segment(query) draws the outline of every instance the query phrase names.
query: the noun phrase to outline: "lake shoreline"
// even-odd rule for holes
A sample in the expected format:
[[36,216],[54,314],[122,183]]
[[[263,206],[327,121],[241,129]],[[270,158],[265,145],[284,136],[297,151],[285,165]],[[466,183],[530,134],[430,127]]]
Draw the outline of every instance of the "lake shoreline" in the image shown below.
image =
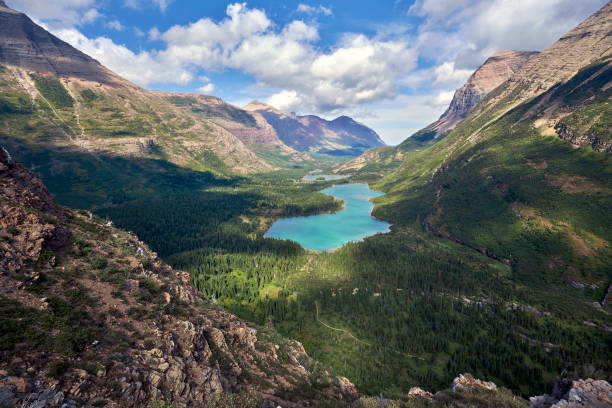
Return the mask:
[[343,209],[334,213],[325,213],[313,215],[281,218],[275,221],[264,234],[264,238],[286,239],[294,241],[307,250],[318,252],[332,252],[351,242],[359,242],[368,237],[380,233],[391,233],[391,224],[372,215],[374,204],[371,199],[384,194],[370,189],[366,183],[339,183],[319,191],[343,202]]

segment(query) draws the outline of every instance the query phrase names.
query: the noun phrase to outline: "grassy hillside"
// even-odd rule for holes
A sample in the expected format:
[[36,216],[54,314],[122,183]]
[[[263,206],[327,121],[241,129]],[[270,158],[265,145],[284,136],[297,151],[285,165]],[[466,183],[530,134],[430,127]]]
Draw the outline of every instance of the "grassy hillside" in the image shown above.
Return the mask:
[[570,80],[496,118],[495,111],[465,121],[445,139],[425,151],[406,160],[399,170],[385,177],[375,185],[389,193],[377,200],[376,215],[402,225],[420,224],[440,235],[459,241],[470,247],[486,252],[514,266],[515,273],[538,279],[552,279],[559,283],[564,280],[603,287],[610,283],[612,230],[609,217],[612,207],[612,157],[608,154],[593,151],[590,146],[577,148],[562,140],[544,124],[537,127],[544,110],[552,105],[573,112],[561,120],[571,123],[586,123],[590,114],[589,131],[574,125],[579,132],[597,132],[607,135],[612,133],[606,118],[610,116],[610,89],[592,94],[610,80],[611,70],[607,62],[600,62],[586,68]]

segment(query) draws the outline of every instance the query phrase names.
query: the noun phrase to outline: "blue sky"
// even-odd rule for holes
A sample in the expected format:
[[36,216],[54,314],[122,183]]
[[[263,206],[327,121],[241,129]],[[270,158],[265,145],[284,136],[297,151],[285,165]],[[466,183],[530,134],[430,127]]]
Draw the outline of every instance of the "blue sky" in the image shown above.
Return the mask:
[[447,107],[453,93],[488,56],[503,49],[542,50],[606,3],[602,0],[476,0],[303,1],[284,1],[261,0],[244,2],[163,0],[6,0],[8,5],[29,15],[55,34],[128,79],[146,88],[180,92],[199,92],[214,95],[241,106],[256,98],[282,109],[322,115],[328,119],[346,113],[374,128],[388,144],[396,144],[437,118]]

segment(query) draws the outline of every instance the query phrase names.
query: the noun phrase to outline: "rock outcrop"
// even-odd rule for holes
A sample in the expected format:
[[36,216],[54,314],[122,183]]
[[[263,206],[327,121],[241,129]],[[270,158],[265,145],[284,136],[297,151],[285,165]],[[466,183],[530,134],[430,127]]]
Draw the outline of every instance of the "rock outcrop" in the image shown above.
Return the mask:
[[590,379],[573,381],[565,379],[557,379],[552,394],[534,397],[530,397],[530,408],[602,408],[612,406],[612,386],[607,381]]
[[40,407],[71,406],[142,407],[153,401],[168,401],[193,407],[204,406],[218,394],[250,392],[263,401],[289,407],[312,406],[316,400],[350,400],[357,395],[354,387],[347,379],[334,377],[323,370],[324,383],[314,379],[311,372],[317,364],[309,359],[300,343],[284,339],[273,331],[256,328],[208,302],[190,283],[189,275],[169,267],[132,234],[113,228],[109,222],[59,206],[34,174],[13,161],[4,149],[0,149],[0,340],[0,403],[11,406],[38,401]]
[[[595,135],[577,134],[562,121],[560,120],[554,124],[554,131],[560,138],[571,143],[575,146],[590,145],[595,151],[602,152],[612,153],[612,142],[603,139],[603,135]],[[611,135],[606,135],[608,139]]]
[[493,390],[491,391],[497,390],[496,384],[492,382],[486,382],[475,378],[468,374],[461,374],[453,380],[450,390],[453,391],[463,390],[478,389]]
[[326,120],[314,115],[299,116],[294,113],[277,109],[258,101],[252,101],[244,108],[248,111],[259,113],[273,126],[278,136],[284,143],[292,148],[302,152],[315,152],[333,155],[349,155],[356,156],[360,154],[366,149],[385,145],[377,133],[363,124],[358,122],[347,116],[341,116],[331,121]]

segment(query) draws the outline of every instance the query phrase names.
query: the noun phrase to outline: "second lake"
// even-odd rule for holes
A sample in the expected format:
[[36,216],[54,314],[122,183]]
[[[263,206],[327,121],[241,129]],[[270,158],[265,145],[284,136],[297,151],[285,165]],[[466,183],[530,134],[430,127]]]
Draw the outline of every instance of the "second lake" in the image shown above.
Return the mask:
[[311,250],[326,251],[335,249],[351,241],[358,241],[368,236],[389,231],[390,224],[372,217],[371,213],[374,206],[369,200],[384,194],[372,190],[365,184],[340,184],[320,191],[344,201],[344,208],[339,212],[332,214],[324,214],[302,217],[283,218],[276,221],[263,236],[268,238],[287,239],[297,242],[303,247]]

